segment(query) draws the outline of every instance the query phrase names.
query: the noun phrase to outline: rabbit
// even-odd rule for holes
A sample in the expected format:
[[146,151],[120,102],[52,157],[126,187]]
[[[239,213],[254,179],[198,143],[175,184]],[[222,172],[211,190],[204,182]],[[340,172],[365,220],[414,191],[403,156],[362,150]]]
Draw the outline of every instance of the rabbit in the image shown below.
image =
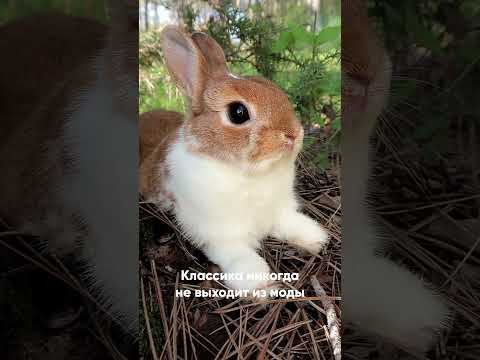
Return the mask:
[[10,22],[0,27],[0,47],[3,51],[0,61],[0,137],[0,217],[12,229],[38,238],[44,251],[64,259],[72,257],[79,263],[82,276],[92,293],[127,333],[136,336],[138,321],[137,303],[138,286],[138,178],[137,174],[138,124],[137,94],[138,90],[138,0],[109,0],[110,26],[91,20],[58,14],[38,15]]
[[[245,77],[231,74],[228,70],[223,50],[215,40],[204,33],[196,32],[190,36],[175,26],[166,26],[161,33],[161,44],[168,71],[186,97],[188,110],[184,119],[177,113],[159,110],[142,114],[140,120],[140,192],[148,202],[152,202],[165,211],[172,211],[186,236],[226,273],[236,273],[224,282],[229,288],[246,291],[251,296],[254,290],[270,290],[281,285],[268,278],[270,271],[269,265],[257,252],[263,238],[269,234],[316,255],[328,243],[328,232],[318,223],[300,211],[300,203],[294,189],[295,173],[295,160],[301,149],[304,131],[285,93],[271,81],[260,77]],[[248,274],[258,274],[258,278],[249,278]]]
[[369,141],[381,114],[388,104],[392,67],[388,54],[370,26],[364,0],[350,0],[342,2],[342,168],[341,182],[342,202],[342,260],[343,316],[346,321],[357,325],[360,329],[376,335],[417,354],[423,354],[431,348],[440,330],[448,327],[450,312],[447,301],[416,275],[401,266],[382,256],[381,251],[390,237],[375,225],[375,214],[369,205],[368,198],[374,194],[374,188],[368,186],[372,164],[370,145]]

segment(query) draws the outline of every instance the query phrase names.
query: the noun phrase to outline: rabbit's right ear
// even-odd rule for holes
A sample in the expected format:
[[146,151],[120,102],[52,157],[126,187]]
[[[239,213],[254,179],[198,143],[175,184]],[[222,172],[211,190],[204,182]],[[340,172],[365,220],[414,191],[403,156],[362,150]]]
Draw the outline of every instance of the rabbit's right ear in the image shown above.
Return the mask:
[[211,37],[204,33],[200,32],[194,32],[191,37],[202,54],[205,60],[208,67],[209,74],[212,76],[223,75],[228,72],[226,62],[225,54],[221,46]]

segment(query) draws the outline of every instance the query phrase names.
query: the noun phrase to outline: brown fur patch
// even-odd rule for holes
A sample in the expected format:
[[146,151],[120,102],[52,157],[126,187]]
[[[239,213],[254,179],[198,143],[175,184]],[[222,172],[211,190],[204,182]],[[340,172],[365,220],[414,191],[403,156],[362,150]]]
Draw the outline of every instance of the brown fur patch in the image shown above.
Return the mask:
[[139,190],[142,195],[148,198],[161,191],[163,180],[159,175],[163,172],[164,177],[168,176],[168,170],[165,166],[165,159],[168,148],[177,138],[179,129],[183,122],[183,116],[179,113],[170,111],[157,110],[141,114],[139,125],[139,147],[140,162],[139,177]]
[[364,0],[352,0],[343,2],[342,3],[342,72],[347,75],[356,80],[367,85],[377,73],[380,66],[384,63],[385,53],[376,36],[372,31],[367,13],[366,4]]

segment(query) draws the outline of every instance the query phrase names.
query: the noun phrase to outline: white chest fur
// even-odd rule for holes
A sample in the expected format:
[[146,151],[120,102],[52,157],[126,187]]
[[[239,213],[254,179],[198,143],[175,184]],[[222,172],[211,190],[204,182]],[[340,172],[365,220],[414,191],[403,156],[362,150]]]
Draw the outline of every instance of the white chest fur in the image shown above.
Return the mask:
[[184,143],[180,140],[171,148],[167,158],[167,165],[170,171],[170,176],[167,185],[167,190],[173,194],[176,202],[175,211],[178,220],[192,237],[194,241],[202,243],[202,239],[212,233],[219,232],[232,234],[232,239],[236,239],[235,233],[248,232],[252,245],[256,246],[261,238],[271,232],[278,211],[287,206],[292,206],[294,179],[294,162],[281,163],[265,172],[256,174],[249,174],[234,166],[209,158],[188,152]]

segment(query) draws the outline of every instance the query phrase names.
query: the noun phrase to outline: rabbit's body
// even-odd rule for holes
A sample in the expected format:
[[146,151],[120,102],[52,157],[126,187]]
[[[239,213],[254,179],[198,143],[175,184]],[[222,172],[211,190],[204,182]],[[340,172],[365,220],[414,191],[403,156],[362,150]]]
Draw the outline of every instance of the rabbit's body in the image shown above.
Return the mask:
[[[162,111],[142,115],[140,120],[141,160],[140,182],[142,194],[163,209],[172,210],[187,236],[204,250],[207,256],[227,273],[236,273],[239,278],[227,281],[227,285],[236,289],[249,290],[266,288],[275,285],[262,277],[271,272],[268,265],[256,252],[265,236],[272,235],[317,254],[327,241],[327,233],[319,224],[300,212],[294,188],[295,160],[301,148],[304,130],[296,118],[286,95],[270,81],[256,77],[235,77],[227,71],[223,52],[216,42],[204,34],[196,33],[190,37],[172,26],[163,31],[163,47],[169,70],[189,99],[189,110],[183,122]],[[157,147],[150,146],[152,138],[156,139]],[[170,128],[166,131],[154,130],[163,126]],[[249,277],[246,273],[256,273],[258,277]],[[149,148],[148,155],[141,149]]]
[[49,252],[61,256],[72,254],[83,266],[83,276],[99,302],[103,303],[121,323],[126,330],[135,331],[137,322],[137,287],[138,211],[134,205],[137,199],[137,173],[127,170],[137,168],[137,100],[137,31],[127,23],[129,16],[137,17],[126,7],[137,4],[111,0],[110,7],[112,18],[111,26],[107,27],[94,21],[61,15],[41,16],[13,22],[0,29],[2,46],[8,48],[32,41],[34,58],[29,51],[11,52],[0,60],[0,93],[9,95],[5,106],[0,109],[0,126],[5,140],[0,144],[0,215],[13,229],[38,237]]
[[365,0],[350,0],[343,3],[342,14],[342,246],[344,255],[342,264],[343,300],[343,314],[346,321],[354,323],[361,329],[386,339],[413,352],[423,353],[429,349],[435,339],[437,332],[445,326],[449,313],[445,300],[434,292],[421,278],[379,253],[390,237],[376,225],[376,215],[368,204],[369,190],[374,196],[374,188],[368,186],[372,165],[370,139],[381,113],[387,105],[389,96],[391,72],[391,63],[386,51],[371,29],[368,21]]

